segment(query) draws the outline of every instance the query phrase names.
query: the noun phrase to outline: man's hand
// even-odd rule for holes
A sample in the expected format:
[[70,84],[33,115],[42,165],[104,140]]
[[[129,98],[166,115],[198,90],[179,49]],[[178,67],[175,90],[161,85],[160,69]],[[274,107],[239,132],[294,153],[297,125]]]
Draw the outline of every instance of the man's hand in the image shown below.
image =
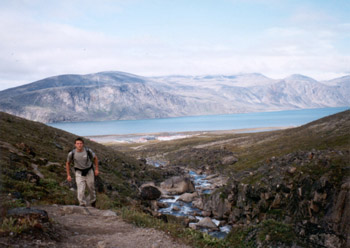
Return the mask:
[[99,170],[97,169],[96,168],[94,174],[95,172],[95,176],[98,176],[99,174]]
[[69,183],[72,179],[70,175],[67,176],[67,181],[69,181]]

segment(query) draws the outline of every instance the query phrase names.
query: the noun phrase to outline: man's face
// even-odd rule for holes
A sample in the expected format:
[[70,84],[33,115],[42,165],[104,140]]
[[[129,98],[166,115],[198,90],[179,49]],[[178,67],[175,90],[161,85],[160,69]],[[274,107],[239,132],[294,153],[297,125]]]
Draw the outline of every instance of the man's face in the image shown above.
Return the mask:
[[79,151],[83,149],[84,143],[81,141],[79,140],[75,142],[75,146],[78,151],[79,149]]

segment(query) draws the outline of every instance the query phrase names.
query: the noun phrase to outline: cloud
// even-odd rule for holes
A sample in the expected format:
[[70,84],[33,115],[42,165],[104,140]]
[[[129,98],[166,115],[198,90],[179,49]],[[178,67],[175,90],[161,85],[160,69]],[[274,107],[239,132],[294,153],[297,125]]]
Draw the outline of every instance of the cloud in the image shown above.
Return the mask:
[[[0,90],[30,82],[54,75],[71,73],[84,74],[110,70],[124,71],[146,76],[153,75],[182,74],[232,74],[250,72],[259,72],[275,78],[282,77],[295,73],[300,73],[320,79],[326,79],[350,73],[350,54],[339,48],[338,40],[348,41],[349,37],[344,31],[349,29],[350,25],[346,22],[323,26],[302,26],[303,14],[295,15],[290,24],[266,28],[256,33],[245,36],[233,35],[213,40],[208,40],[190,37],[178,37],[172,39],[156,34],[132,34],[125,36],[121,36],[115,33],[104,32],[97,30],[89,30],[69,24],[61,20],[74,16],[74,6],[68,8],[66,15],[62,15],[60,21],[43,21],[32,16],[31,12],[24,7],[24,12],[0,10],[0,34],[2,38],[0,42]],[[310,19],[316,21],[326,17],[320,15],[316,15]],[[62,11],[59,7],[55,15],[60,16]],[[79,18],[87,17],[77,14]],[[115,11],[122,11],[121,7]],[[102,6],[100,12],[106,7]]]

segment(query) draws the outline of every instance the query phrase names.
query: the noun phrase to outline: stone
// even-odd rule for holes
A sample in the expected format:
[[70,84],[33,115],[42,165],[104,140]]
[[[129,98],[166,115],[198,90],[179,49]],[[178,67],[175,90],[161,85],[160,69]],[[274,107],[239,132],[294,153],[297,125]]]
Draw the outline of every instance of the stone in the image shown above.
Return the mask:
[[54,143],[55,147],[61,150],[63,150],[63,148],[59,143],[55,142]]
[[23,207],[19,208],[14,208],[7,211],[7,215],[8,217],[23,218],[27,218],[39,220],[41,223],[45,223],[49,221],[48,213],[44,210],[42,210],[34,208],[28,208]]
[[192,181],[187,177],[176,176],[171,178],[170,178],[163,182],[160,185],[162,189],[166,190],[171,193],[176,194],[180,194],[187,193],[185,192],[191,193],[195,191],[195,187]]
[[174,211],[180,211],[180,208],[177,206],[175,206],[171,209]]
[[100,210],[101,212],[101,216],[108,217],[114,217],[118,215],[114,212],[115,211],[110,210]]
[[279,208],[281,203],[281,196],[280,194],[276,194],[275,198],[270,207],[273,208]]
[[336,248],[341,247],[341,242],[339,238],[335,235],[330,234],[326,234],[325,237],[324,246],[328,248]]
[[157,206],[160,208],[167,208],[168,206],[169,205],[165,202],[157,202]]
[[97,244],[97,248],[105,248],[106,246],[106,242],[104,241],[99,241]]
[[193,206],[197,208],[202,210],[204,207],[203,201],[202,198],[197,198],[199,199],[194,200],[192,203]]
[[197,228],[197,224],[195,223],[189,223],[189,228],[196,230]]
[[212,218],[206,217],[202,219],[196,224],[198,226],[196,227],[201,227],[210,229],[214,231],[218,231],[219,229],[216,225],[211,219]]
[[37,156],[36,155],[34,148],[33,148],[22,142],[23,143],[17,144],[16,145],[17,147],[27,154],[31,155],[33,157]]
[[151,209],[157,211],[158,211],[158,208],[159,210],[158,204],[156,200],[152,200],[150,201]]
[[175,199],[175,197],[173,196],[168,195],[164,194],[162,194],[161,198],[164,199]]
[[319,206],[313,201],[312,200],[309,207],[310,209],[311,210],[316,213],[319,212]]
[[203,211],[202,210],[201,215],[205,217],[210,217],[211,216],[211,212],[209,211]]
[[196,192],[192,193],[185,193],[181,195],[178,199],[178,201],[188,202],[192,202],[195,197],[198,197],[198,193]]
[[231,165],[237,162],[238,160],[239,159],[233,156],[226,156],[221,159],[221,163],[224,165]]
[[141,198],[144,200],[156,200],[161,196],[161,192],[160,191],[157,187],[149,185],[150,186],[146,186],[142,188],[141,189]]
[[295,173],[295,172],[297,168],[295,167],[291,167],[288,169],[288,173],[292,174]]
[[40,179],[44,179],[44,175],[38,170],[38,165],[32,163],[31,166],[32,167],[34,172]]

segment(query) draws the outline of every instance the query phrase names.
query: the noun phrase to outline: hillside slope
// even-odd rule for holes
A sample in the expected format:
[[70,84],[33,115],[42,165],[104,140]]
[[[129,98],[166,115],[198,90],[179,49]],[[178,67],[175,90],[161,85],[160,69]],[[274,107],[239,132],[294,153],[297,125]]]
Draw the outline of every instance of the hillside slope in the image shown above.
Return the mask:
[[[44,203],[73,204],[77,203],[75,193],[71,190],[75,187],[74,183],[70,185],[66,180],[65,163],[67,154],[74,146],[75,135],[50,127],[38,122],[30,121],[4,113],[0,112],[0,183],[0,189],[1,199],[9,199],[0,203],[10,206],[14,204],[23,205],[27,202],[34,204]],[[137,187],[145,181],[162,179],[161,172],[156,169],[152,168],[137,160],[97,143],[86,139],[86,146],[92,149],[99,156],[100,175],[95,182],[99,193],[97,203],[98,207],[105,208],[128,203],[131,198],[136,199],[139,193]]]
[[169,166],[182,166],[209,175],[216,173],[228,178],[228,182],[211,193],[193,201],[194,205],[212,217],[231,224],[234,228],[228,238],[235,247],[244,247],[247,243],[254,247],[289,247],[294,244],[303,247],[350,247],[350,110],[348,110],[307,124],[300,127],[277,131],[245,134],[236,134],[220,132],[207,133],[187,139],[143,145],[134,151],[135,156],[146,155],[155,159],[165,160],[169,162]]

